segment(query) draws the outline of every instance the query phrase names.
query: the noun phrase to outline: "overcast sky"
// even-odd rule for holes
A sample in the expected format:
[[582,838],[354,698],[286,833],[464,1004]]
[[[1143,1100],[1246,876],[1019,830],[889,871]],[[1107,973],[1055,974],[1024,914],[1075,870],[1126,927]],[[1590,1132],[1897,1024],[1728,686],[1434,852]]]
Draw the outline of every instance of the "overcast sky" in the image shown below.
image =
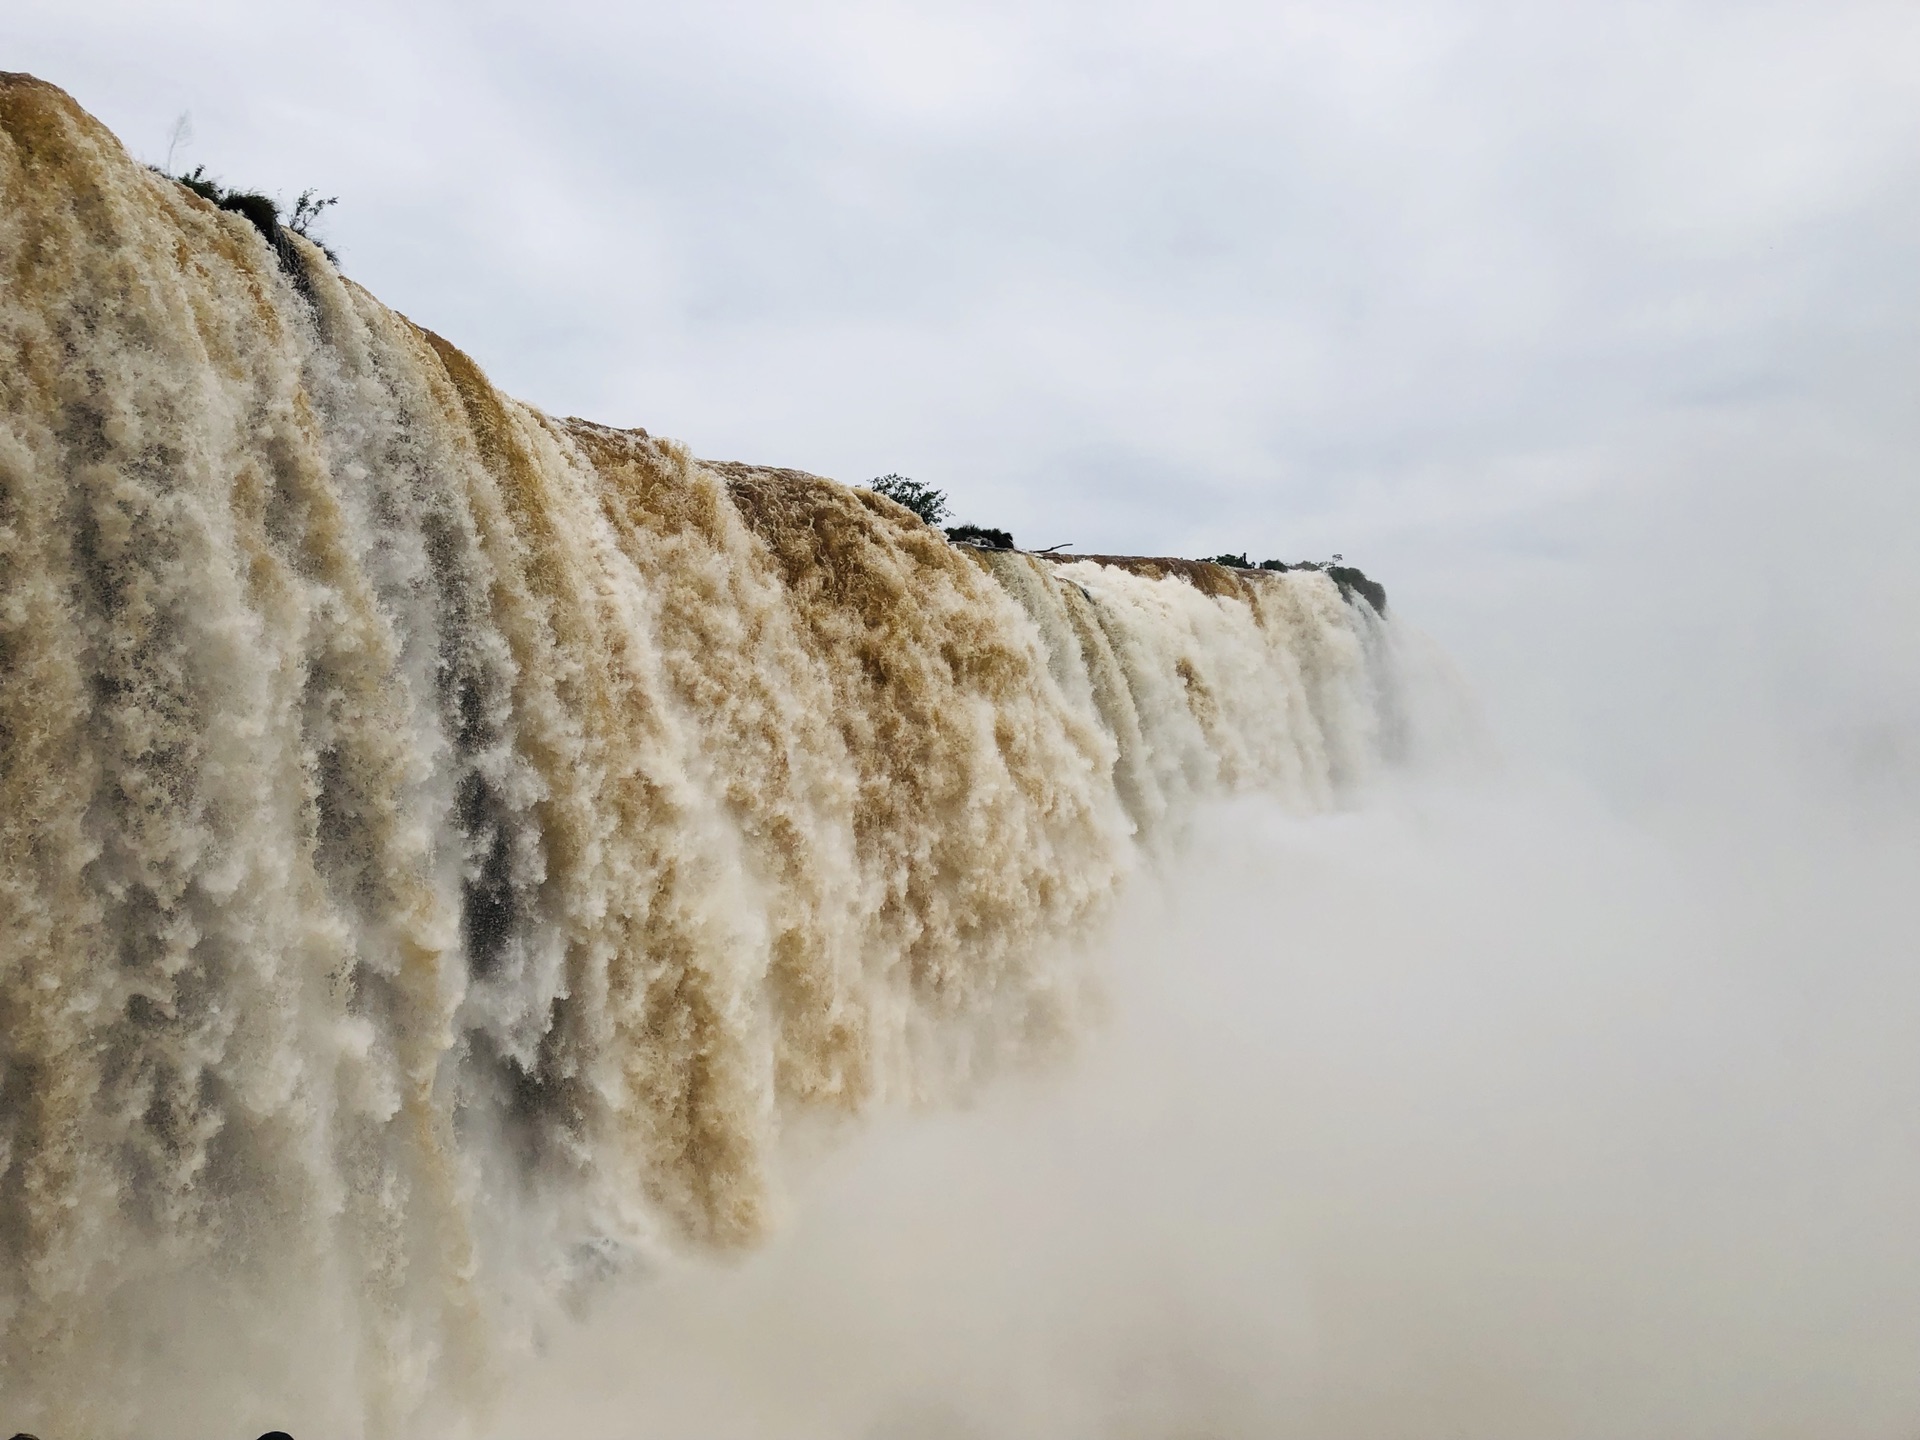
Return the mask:
[[793,465],[853,482],[896,470],[948,490],[960,518],[1009,527],[1023,544],[1151,553],[1349,557],[1460,658],[1507,733],[1551,755],[1641,781],[1716,751],[1730,711],[1777,713],[1796,734],[1840,727],[1920,737],[1917,444],[1920,440],[1920,7],[1910,3],[1367,3],[829,3],[328,5],[11,0],[0,17],[0,64],[60,83],[145,159],[165,159],[177,116],[192,120],[174,162],[289,197],[310,185],[341,198],[326,227],[349,275],[473,354],[501,386],[543,407],[681,437],[703,456]]

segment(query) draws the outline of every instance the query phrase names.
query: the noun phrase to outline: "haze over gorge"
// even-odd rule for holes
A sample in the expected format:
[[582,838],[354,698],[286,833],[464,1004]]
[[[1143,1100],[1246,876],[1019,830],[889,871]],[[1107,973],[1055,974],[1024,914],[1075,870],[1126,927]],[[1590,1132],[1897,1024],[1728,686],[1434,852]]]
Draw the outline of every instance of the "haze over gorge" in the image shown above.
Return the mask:
[[698,460],[672,440],[544,414],[496,391],[470,358],[343,278],[311,241],[261,232],[145,166],[52,84],[0,77],[0,1256],[0,1420],[57,1434],[181,1434],[255,1415],[391,1433],[487,1413],[507,1359],[566,1331],[568,1312],[677,1258],[761,1245],[789,1207],[789,1171],[858,1115],[955,1102],[1070,1051],[1105,1010],[1099,947],[1115,906],[1170,856],[1204,803],[1250,794],[1299,817],[1340,809],[1462,723],[1450,671],[1418,634],[1315,569],[1270,575],[1179,561],[1073,561],[956,546],[890,500],[797,471]]

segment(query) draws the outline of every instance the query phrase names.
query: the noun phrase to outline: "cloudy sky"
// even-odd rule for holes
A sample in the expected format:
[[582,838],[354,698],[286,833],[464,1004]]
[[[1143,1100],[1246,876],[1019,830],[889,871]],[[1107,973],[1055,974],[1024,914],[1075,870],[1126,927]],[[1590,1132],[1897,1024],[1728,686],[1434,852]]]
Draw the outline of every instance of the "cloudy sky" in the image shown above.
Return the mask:
[[1920,7],[1844,0],[1490,3],[1401,0],[1029,0],[1025,3],[337,4],[12,0],[0,21],[0,63],[62,84],[135,151],[290,197],[309,185],[341,198],[326,229],[348,271],[391,305],[464,346],[509,390],[546,408],[674,435],[705,456],[793,465],[852,482],[897,470],[948,490],[960,518],[1009,527],[1023,544],[1148,553],[1348,556],[1385,580],[1397,604],[1455,653],[1510,739],[1640,793],[1726,749],[1728,717],[1766,714],[1790,741],[1843,734],[1917,756],[1920,444]]

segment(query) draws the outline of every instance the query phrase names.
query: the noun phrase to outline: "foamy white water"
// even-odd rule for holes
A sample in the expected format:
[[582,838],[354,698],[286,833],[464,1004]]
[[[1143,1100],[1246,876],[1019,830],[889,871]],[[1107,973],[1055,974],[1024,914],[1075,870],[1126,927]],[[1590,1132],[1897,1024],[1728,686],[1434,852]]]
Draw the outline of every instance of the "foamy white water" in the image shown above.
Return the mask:
[[1574,794],[1538,787],[1425,794],[1338,817],[1298,820],[1256,799],[1201,815],[1182,858],[1129,896],[1109,953],[1114,1015],[1069,1075],[997,1089],[974,1109],[886,1125],[821,1163],[796,1223],[740,1265],[672,1267],[596,1306],[519,1379],[495,1433],[504,1439],[551,1425],[594,1440],[653,1435],[951,1440],[985,1437],[1489,1437],[1883,1437],[1910,1433],[1919,1405],[1919,1151],[1910,1098],[1920,1084],[1920,982],[1910,962],[1912,846],[1798,817],[1802,832],[1655,834],[1609,817]]
[[382,307],[295,240],[286,266],[251,228],[144,171],[57,90],[14,76],[0,82],[0,1424],[57,1436],[376,1435],[859,1437],[1894,1437],[1920,1416],[1915,909],[1906,804],[1870,767],[1871,821],[1767,799],[1655,833],[1548,786],[1407,790],[1452,734],[1459,700],[1441,657],[1318,574],[1253,577],[1184,562],[1061,562],[956,551],[887,503],[806,474],[698,460],[666,440],[543,415],[498,393],[461,352]]
[[455,347],[386,309],[296,236],[271,246],[248,223],[133,163],[112,136],[50,85],[0,77],[0,694],[0,1096],[0,1370],[14,1423],[97,1434],[195,1433],[293,1418],[331,1433],[390,1433],[487,1414],[511,1357],[611,1279],[763,1242],[788,1204],[790,1151],[877,1108],[964,1098],[997,1073],[1071,1050],[1103,981],[1100,936],[1129,879],[1174,853],[1197,806],[1249,794],[1301,816],[1347,805],[1445,731],[1453,698],[1420,637],[1317,570],[1265,575],[1179,561],[1054,562],[958,549],[892,502],[796,471],[698,460],[669,440],[546,415],[500,394]]

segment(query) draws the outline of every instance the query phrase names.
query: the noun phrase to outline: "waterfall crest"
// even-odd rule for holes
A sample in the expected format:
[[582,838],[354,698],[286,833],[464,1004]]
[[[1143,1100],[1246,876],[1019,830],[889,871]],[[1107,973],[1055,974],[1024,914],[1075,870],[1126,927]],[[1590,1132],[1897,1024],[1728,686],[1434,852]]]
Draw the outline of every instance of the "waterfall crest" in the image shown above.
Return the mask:
[[[195,1303],[243,1317],[310,1311],[308,1369],[351,1388],[378,1430],[442,1392],[475,1393],[535,1295],[567,1297],[599,1272],[675,1248],[750,1244],[778,1214],[780,1138],[805,1120],[954,1095],[1007,1061],[1048,1051],[1073,1032],[1089,980],[1079,947],[1126,876],[1204,799],[1261,790],[1305,811],[1333,806],[1408,745],[1396,626],[1315,570],[1263,575],[1174,561],[1055,560],[957,547],[886,498],[793,471],[697,460],[675,441],[547,415],[499,393],[461,351],[383,306],[296,235],[274,249],[247,223],[141,166],[61,91],[27,76],[0,76],[0,1206],[0,1387],[40,1418],[114,1427],[161,1365],[154,1337]],[[236,1324],[232,1365],[251,1353],[265,1324]]]

